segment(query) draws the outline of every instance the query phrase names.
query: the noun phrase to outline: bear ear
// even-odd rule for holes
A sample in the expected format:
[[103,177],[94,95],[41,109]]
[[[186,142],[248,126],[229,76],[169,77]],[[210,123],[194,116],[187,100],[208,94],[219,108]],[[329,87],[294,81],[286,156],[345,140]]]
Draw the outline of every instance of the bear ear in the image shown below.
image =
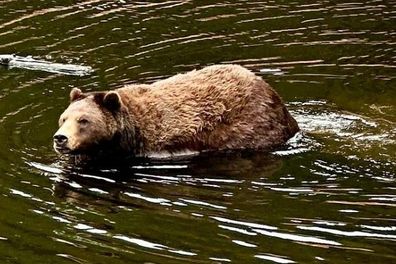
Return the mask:
[[111,92],[106,93],[103,99],[103,105],[108,109],[112,111],[114,111],[118,110],[121,106],[121,99],[118,93],[114,91],[109,91]]
[[70,93],[70,102],[72,102],[82,97],[83,93],[80,89],[76,88],[73,88]]

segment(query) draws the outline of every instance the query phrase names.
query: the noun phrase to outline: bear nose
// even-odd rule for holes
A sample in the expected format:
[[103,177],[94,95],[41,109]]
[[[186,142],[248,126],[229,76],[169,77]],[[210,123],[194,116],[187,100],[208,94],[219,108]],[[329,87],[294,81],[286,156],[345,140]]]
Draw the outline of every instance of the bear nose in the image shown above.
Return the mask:
[[55,143],[60,146],[66,144],[68,140],[69,139],[65,136],[60,134],[55,134],[53,138]]

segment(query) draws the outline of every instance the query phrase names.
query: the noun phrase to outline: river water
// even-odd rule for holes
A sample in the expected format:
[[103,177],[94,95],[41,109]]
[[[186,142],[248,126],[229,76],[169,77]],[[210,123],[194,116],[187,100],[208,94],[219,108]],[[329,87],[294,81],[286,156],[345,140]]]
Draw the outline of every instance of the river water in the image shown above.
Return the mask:
[[[88,1],[2,0],[0,4],[0,54],[15,54],[53,62],[92,66],[95,72],[86,76],[67,75],[24,69],[0,67],[0,263],[396,263],[396,62],[396,2],[379,0],[361,1],[243,1],[127,1],[92,0]],[[113,89],[132,83],[147,83],[215,63],[241,64],[267,80],[281,95],[303,130],[282,150],[265,154],[206,155],[141,161],[124,169],[108,169],[81,173],[64,171],[51,146],[52,133],[56,130],[58,116],[68,104],[68,95],[71,88],[78,87],[86,91]]]

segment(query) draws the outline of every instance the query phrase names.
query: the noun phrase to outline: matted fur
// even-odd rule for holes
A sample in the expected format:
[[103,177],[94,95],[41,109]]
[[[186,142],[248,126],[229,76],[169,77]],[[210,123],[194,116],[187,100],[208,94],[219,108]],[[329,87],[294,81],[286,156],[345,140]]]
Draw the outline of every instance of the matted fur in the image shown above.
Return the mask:
[[[156,82],[150,85],[131,85],[109,92],[87,93],[87,94],[72,92],[72,102],[69,108],[77,102],[89,109],[91,104],[96,104],[103,113],[97,114],[106,117],[106,123],[114,127],[106,129],[113,131],[112,143],[130,153],[144,155],[149,153],[166,151],[173,152],[188,150],[194,151],[213,150],[239,150],[243,149],[260,150],[268,150],[283,144],[299,130],[297,123],[290,115],[280,97],[266,82],[243,67],[235,65],[215,65],[199,70],[177,75],[167,79]],[[118,110],[111,110],[102,103],[107,94],[112,93],[112,101],[117,99],[113,92],[118,93],[122,107]],[[97,144],[101,143],[97,135],[91,135]]]

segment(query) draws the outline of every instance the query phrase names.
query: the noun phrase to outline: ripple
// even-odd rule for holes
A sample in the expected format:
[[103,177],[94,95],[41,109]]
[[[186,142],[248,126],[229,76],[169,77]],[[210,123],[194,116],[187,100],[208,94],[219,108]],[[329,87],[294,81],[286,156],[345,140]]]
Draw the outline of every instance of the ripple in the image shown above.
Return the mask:
[[63,173],[63,170],[59,168],[50,166],[43,164],[42,164],[35,162],[27,162],[28,165],[41,171],[46,172],[52,173],[55,174],[59,174]]
[[378,234],[359,231],[343,231],[335,229],[334,229],[319,227],[299,226],[296,228],[303,230],[308,230],[313,231],[324,232],[337,235],[353,237],[369,237],[387,239],[396,239],[396,235]]
[[[313,3],[250,1],[207,2],[191,1],[147,1],[139,2],[94,0],[64,5],[45,0],[24,5],[15,0],[4,0],[0,7],[0,47],[3,53],[31,54],[44,60],[91,65],[96,73],[80,78],[29,70],[0,68],[0,136],[1,206],[6,215],[0,219],[3,258],[17,262],[42,261],[52,262],[67,261],[96,263],[101,262],[222,262],[246,263],[263,261],[279,263],[340,262],[339,256],[347,254],[351,263],[360,263],[369,259],[379,263],[394,262],[395,222],[391,213],[395,205],[395,156],[396,136],[394,112],[394,44],[393,5],[385,1],[351,2],[317,2]],[[68,92],[71,87],[102,91],[132,83],[151,82],[214,63],[231,63],[243,65],[267,80],[282,96],[303,129],[281,149],[270,153],[204,154],[192,153],[171,157],[160,154],[141,163],[130,164],[128,169],[81,170],[77,168],[66,168],[52,151],[50,138],[60,111],[67,103]],[[48,246],[48,238],[55,242]]]
[[202,201],[192,200],[191,199],[179,198],[179,200],[180,200],[187,203],[195,205],[199,205],[216,209],[220,209],[224,210],[228,208],[224,206],[217,205],[210,203]]
[[291,263],[295,263],[295,261],[293,261],[284,257],[270,255],[266,255],[258,254],[254,256],[257,258],[267,260],[277,263],[286,264]]
[[0,29],[1,29],[22,21],[33,18],[37,16],[41,16],[46,15],[50,13],[65,11],[71,9],[81,6],[92,4],[102,1],[103,0],[90,0],[92,1],[87,1],[76,5],[60,7],[56,7],[52,8],[37,10],[29,14],[25,15],[22,16],[18,18],[7,22],[2,24],[0,24]]
[[144,200],[145,201],[152,203],[156,203],[157,204],[171,206],[170,201],[166,199],[162,198],[154,198],[146,197],[142,195],[134,193],[132,193],[124,192],[124,194],[130,197]]
[[196,253],[188,252],[187,251],[171,249],[166,246],[159,244],[153,243],[140,239],[132,238],[125,236],[119,235],[115,235],[114,238],[122,240],[130,243],[135,244],[142,247],[159,250],[164,250],[166,249],[170,252],[175,253],[181,255],[189,256],[193,256],[197,255]]
[[322,244],[332,246],[341,246],[342,244],[337,242],[325,239],[314,237],[300,235],[283,233],[282,232],[268,231],[263,230],[253,229],[253,231],[266,236],[274,237],[282,239],[284,239],[292,241],[309,243],[316,244]]

